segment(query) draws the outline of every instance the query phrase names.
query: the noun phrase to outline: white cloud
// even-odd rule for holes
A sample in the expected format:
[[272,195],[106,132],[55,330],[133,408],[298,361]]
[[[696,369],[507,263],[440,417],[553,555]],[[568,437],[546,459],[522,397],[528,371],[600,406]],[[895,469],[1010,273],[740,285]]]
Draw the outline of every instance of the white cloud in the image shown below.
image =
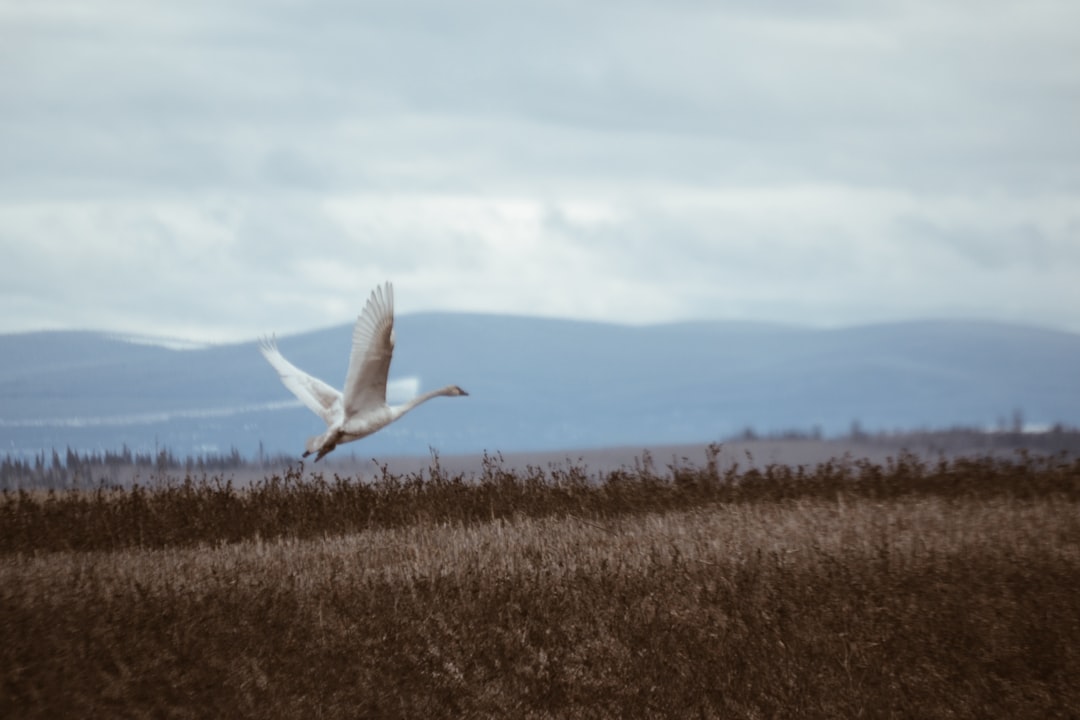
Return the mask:
[[387,401],[392,404],[403,403],[415,397],[419,394],[420,384],[420,378],[413,376],[389,380],[387,384]]
[[570,3],[410,2],[387,5],[327,2],[134,3],[127,0],[3,5],[5,70],[0,85],[0,332],[46,327],[88,327],[214,340],[249,338],[270,329],[283,333],[352,319],[371,286],[389,277],[399,285],[399,310],[464,309],[645,322],[694,317],[738,317],[837,324],[912,316],[963,314],[1080,328],[1076,285],[1080,181],[1080,7],[1064,0],[992,1],[975,8],[917,0],[894,3]]

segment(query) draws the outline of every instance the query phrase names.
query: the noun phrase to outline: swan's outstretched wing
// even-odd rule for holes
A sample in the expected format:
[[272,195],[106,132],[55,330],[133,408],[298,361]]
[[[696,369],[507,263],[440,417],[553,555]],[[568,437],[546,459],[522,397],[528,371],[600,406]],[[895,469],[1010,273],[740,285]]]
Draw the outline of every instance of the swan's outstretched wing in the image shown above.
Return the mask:
[[274,338],[263,338],[260,343],[260,350],[269,363],[276,369],[284,385],[306,406],[321,417],[330,426],[336,418],[335,404],[340,403],[342,395],[335,389],[318,379],[302,371],[285,359],[278,349]]
[[387,282],[384,287],[377,287],[372,293],[354,327],[352,350],[343,393],[344,409],[347,417],[362,413],[366,410],[382,406],[386,400],[386,384],[394,345],[393,318],[393,293],[391,284]]

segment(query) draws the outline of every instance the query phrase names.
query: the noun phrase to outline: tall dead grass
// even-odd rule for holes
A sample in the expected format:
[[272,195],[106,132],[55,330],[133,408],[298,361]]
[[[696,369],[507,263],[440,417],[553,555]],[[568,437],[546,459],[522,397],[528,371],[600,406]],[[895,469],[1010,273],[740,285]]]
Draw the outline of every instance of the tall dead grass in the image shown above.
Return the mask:
[[[536,485],[509,477],[455,486],[440,498],[477,491],[487,504],[427,505],[421,486],[399,496],[401,522],[370,521],[355,528],[259,533],[229,541],[213,533],[200,542],[117,544],[111,549],[23,550],[0,557],[0,715],[7,717],[109,716],[350,717],[1072,717],[1080,708],[1080,652],[1080,518],[1074,466],[981,464],[982,478],[925,466],[842,469],[841,463],[784,479],[659,477],[645,470],[609,481],[624,486],[620,495],[594,483]],[[575,502],[515,506],[505,498],[546,492]],[[740,493],[719,502],[718,489],[729,485]]]
[[585,467],[505,469],[497,457],[486,456],[479,476],[451,475],[440,469],[437,456],[428,471],[397,477],[384,469],[377,478],[327,477],[299,466],[242,488],[222,476],[162,478],[156,486],[47,492],[5,491],[0,495],[0,553],[71,550],[88,551],[237,542],[246,538],[310,537],[429,522],[470,523],[512,518],[522,514],[532,517],[575,515],[587,518],[608,518],[637,513],[687,509],[708,504],[742,504],[816,498],[865,498],[886,500],[913,495],[953,498],[1026,497],[1057,494],[1070,499],[1080,498],[1080,459],[1019,455],[1013,460],[989,457],[929,463],[908,453],[882,464],[840,458],[811,468],[776,465],[742,471],[737,463],[721,471],[717,462],[720,446],[712,446],[706,466],[671,466],[658,472],[647,453],[635,466],[593,477]]

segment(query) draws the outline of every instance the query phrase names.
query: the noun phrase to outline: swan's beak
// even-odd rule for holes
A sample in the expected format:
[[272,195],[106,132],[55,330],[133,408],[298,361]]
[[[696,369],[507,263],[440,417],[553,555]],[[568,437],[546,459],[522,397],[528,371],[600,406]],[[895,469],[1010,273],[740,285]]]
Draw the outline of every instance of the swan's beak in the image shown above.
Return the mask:
[[459,388],[462,396],[468,396],[469,394],[469,393]]

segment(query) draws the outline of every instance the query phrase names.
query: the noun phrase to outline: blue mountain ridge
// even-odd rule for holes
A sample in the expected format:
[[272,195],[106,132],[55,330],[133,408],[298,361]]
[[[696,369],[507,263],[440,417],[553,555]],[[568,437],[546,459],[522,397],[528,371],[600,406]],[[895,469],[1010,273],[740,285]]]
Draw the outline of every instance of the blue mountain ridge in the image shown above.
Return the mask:
[[[1080,335],[1026,326],[970,321],[918,321],[831,329],[739,322],[694,322],[641,326],[498,315],[421,313],[396,318],[397,346],[390,379],[418,377],[422,391],[454,382],[468,390],[469,398],[433,400],[379,433],[337,450],[363,457],[426,454],[430,445],[445,454],[701,442],[725,438],[751,427],[760,433],[817,428],[827,435],[847,432],[856,420],[867,431],[994,425],[1020,411],[1029,423],[1080,425]],[[300,454],[305,437],[322,431],[322,421],[294,401],[252,342],[180,350],[131,342],[105,333],[64,331],[0,335],[0,452],[23,455],[49,449],[154,451],[166,447],[179,456],[237,449],[243,454]],[[351,325],[339,325],[279,339],[280,350],[297,366],[339,388],[343,383],[351,340]]]

